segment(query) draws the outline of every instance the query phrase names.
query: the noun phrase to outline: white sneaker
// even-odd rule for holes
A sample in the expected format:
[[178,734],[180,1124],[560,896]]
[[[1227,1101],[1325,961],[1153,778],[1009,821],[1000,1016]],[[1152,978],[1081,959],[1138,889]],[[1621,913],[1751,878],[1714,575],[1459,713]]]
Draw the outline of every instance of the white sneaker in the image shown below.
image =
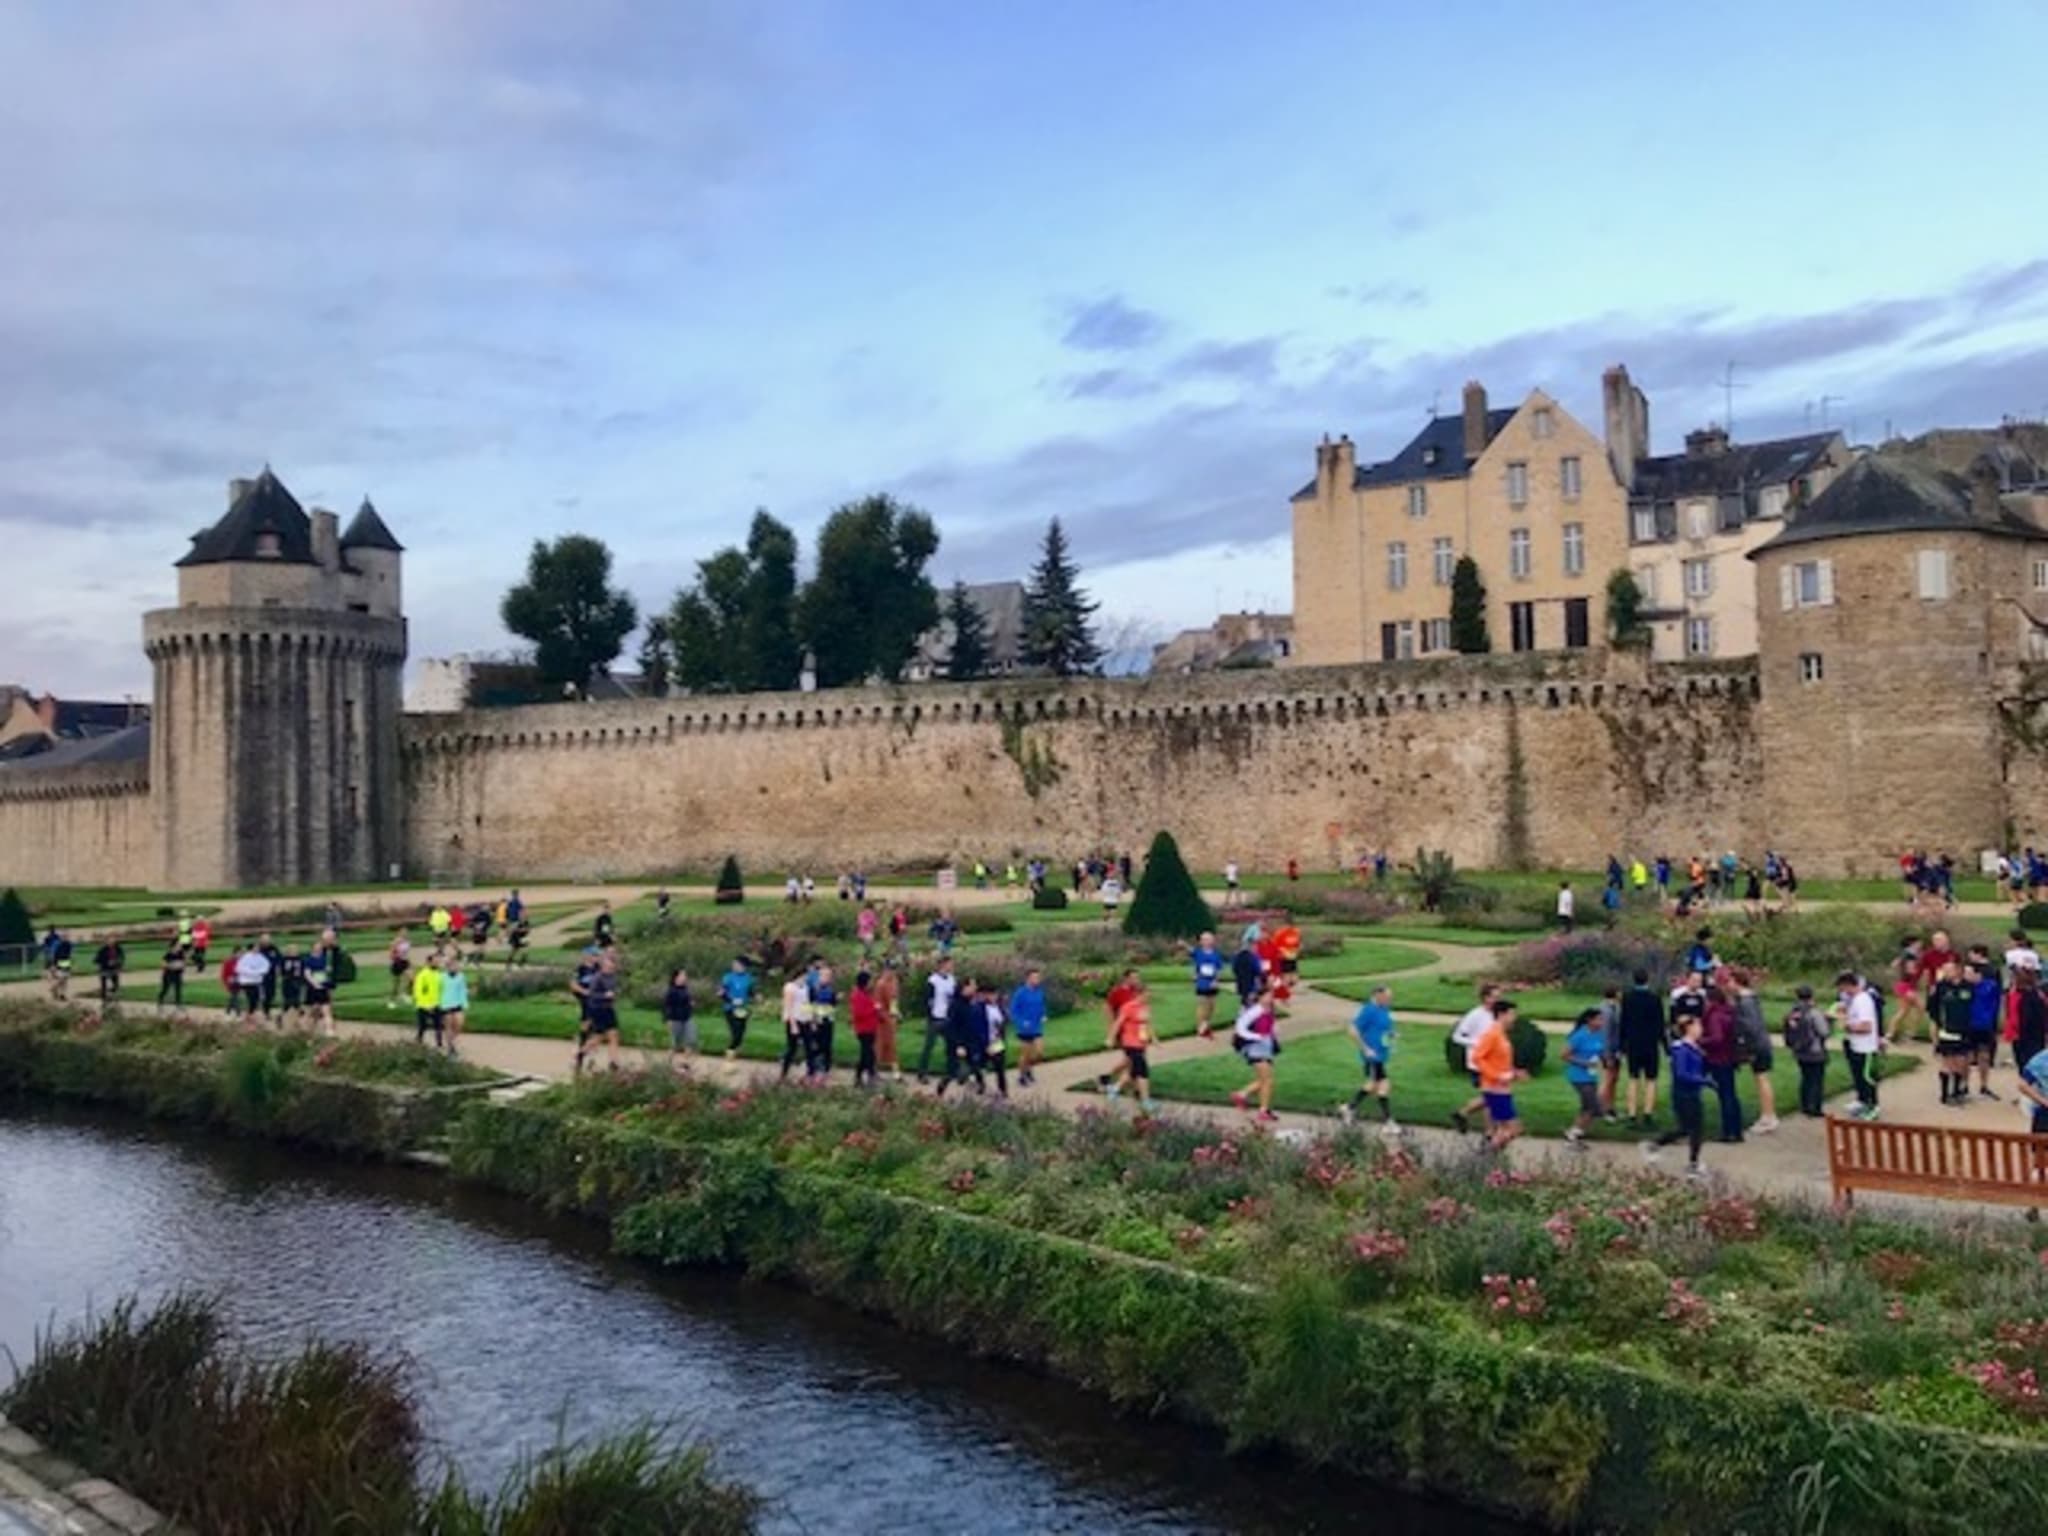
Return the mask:
[[1566,1141],[1575,1145],[1583,1143],[1585,1136],[1584,1132],[1576,1126],[1567,1129],[1565,1136]]
[[1688,1180],[1694,1182],[1705,1182],[1708,1176],[1706,1171],[1702,1166],[1695,1164],[1688,1167],[1684,1176]]
[[1390,1119],[1382,1123],[1379,1133],[1383,1138],[1396,1139],[1404,1134],[1398,1123]]
[[1344,1125],[1349,1126],[1354,1125],[1356,1120],[1355,1111],[1349,1102],[1341,1102],[1336,1108],[1337,1116]]
[[1759,1118],[1751,1127],[1752,1131],[1758,1134],[1768,1134],[1777,1130],[1780,1125],[1779,1119],[1774,1115]]
[[1657,1161],[1660,1157],[1662,1149],[1652,1141],[1646,1141],[1642,1144],[1642,1154],[1645,1160],[1653,1162]]

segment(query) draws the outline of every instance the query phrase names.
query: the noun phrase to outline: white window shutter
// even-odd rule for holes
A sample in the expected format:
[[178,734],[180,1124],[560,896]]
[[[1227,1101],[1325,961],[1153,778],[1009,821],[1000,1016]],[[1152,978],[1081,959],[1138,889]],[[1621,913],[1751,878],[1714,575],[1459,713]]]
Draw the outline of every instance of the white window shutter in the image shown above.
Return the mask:
[[1795,607],[1797,600],[1795,563],[1788,561],[1780,566],[1780,587],[1781,609],[1788,611]]
[[1819,603],[1824,606],[1830,606],[1835,602],[1834,575],[1831,559],[1822,559],[1817,562],[1818,568]]

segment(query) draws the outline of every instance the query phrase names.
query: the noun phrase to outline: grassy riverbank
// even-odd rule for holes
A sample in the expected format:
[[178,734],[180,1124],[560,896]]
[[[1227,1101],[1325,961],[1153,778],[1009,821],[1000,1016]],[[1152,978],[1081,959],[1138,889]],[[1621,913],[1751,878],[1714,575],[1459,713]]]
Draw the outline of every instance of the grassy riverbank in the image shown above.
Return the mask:
[[96,1319],[38,1337],[35,1351],[0,1397],[5,1416],[69,1461],[115,1481],[191,1531],[217,1536],[358,1532],[392,1536],[747,1536],[757,1528],[759,1496],[718,1476],[709,1453],[641,1427],[589,1444],[562,1444],[531,1458],[495,1493],[471,1489],[450,1470],[432,1471],[405,1361],[355,1344],[310,1343],[282,1358],[253,1361],[226,1344],[227,1319],[196,1295],[172,1295],[145,1313],[127,1299]]

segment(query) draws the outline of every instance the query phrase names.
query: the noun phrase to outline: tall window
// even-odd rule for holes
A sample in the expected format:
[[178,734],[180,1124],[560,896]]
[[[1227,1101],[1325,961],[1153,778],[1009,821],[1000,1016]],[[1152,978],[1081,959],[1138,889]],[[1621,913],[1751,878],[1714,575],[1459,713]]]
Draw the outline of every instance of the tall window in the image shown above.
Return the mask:
[[1646,607],[1655,608],[1658,603],[1658,570],[1654,565],[1636,569],[1633,573],[1639,593]]
[[1824,667],[1823,658],[1820,653],[1802,653],[1798,659],[1800,681],[1804,684],[1813,684],[1821,682],[1824,677]]
[[1407,496],[1409,516],[1419,518],[1426,515],[1428,509],[1427,486],[1420,484],[1413,484],[1408,487]]
[[1654,506],[1645,504],[1631,510],[1631,535],[1634,542],[1641,543],[1655,542],[1658,538],[1658,522]]
[[1713,637],[1713,619],[1705,617],[1693,617],[1685,621],[1685,652],[1688,657],[1710,657],[1714,654]]
[[1535,603],[1525,601],[1509,603],[1510,638],[1511,649],[1516,652],[1534,651],[1536,645]]
[[1524,581],[1530,577],[1532,564],[1530,531],[1516,528],[1509,533],[1509,565],[1511,578]]
[[1949,552],[1942,548],[1917,551],[1916,566],[1918,596],[1923,600],[1934,601],[1946,600],[1949,595]]
[[1506,465],[1506,477],[1507,498],[1511,506],[1518,507],[1526,505],[1528,498],[1528,466],[1526,462],[1516,461]]
[[1564,605],[1565,631],[1565,645],[1569,648],[1588,648],[1591,639],[1590,600],[1586,598],[1568,598]]
[[1714,589],[1713,572],[1713,561],[1709,558],[1693,558],[1682,562],[1684,592],[1688,598],[1702,599],[1711,595]]
[[1832,562],[1829,558],[1787,564],[1780,569],[1780,586],[1781,608],[1788,609],[1832,605],[1834,601],[1834,586]]
[[1687,535],[1690,539],[1703,540],[1710,536],[1713,529],[1713,508],[1711,502],[1704,500],[1694,500],[1687,503],[1685,510]]
[[1575,577],[1583,575],[1586,563],[1584,525],[1573,521],[1562,526],[1564,575]]
[[1449,587],[1453,579],[1456,559],[1453,540],[1448,537],[1440,537],[1432,540],[1432,571],[1434,584],[1440,587]]
[[1555,433],[1554,413],[1548,407],[1538,407],[1532,413],[1531,423],[1532,435],[1539,439],[1547,439]]
[[1424,653],[1446,652],[1451,649],[1449,618],[1434,618],[1424,621],[1422,633],[1422,649]]
[[1387,544],[1387,584],[1390,590],[1400,590],[1405,588],[1408,575],[1407,548],[1405,542],[1398,541]]
[[1560,479],[1562,496],[1566,501],[1575,502],[1581,498],[1582,488],[1582,463],[1578,456],[1565,456],[1560,461]]
[[2032,588],[2037,593],[2048,592],[2048,559],[2035,559],[2032,563]]

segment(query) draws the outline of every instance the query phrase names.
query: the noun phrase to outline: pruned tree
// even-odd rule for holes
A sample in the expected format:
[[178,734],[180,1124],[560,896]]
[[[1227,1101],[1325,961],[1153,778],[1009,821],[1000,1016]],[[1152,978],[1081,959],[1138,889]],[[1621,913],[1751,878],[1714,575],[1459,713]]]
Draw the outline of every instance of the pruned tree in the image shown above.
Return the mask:
[[1050,521],[1037,562],[1028,581],[1023,601],[1021,647],[1023,662],[1063,677],[1094,672],[1101,661],[1101,652],[1093,633],[1092,619],[1098,605],[1079,587],[1079,570],[1070,557],[1062,526],[1056,517]]
[[1651,639],[1650,628],[1644,617],[1645,603],[1643,593],[1634,575],[1623,567],[1613,572],[1606,585],[1607,618],[1612,645],[1622,649],[1638,649],[1648,645]]
[[584,690],[593,676],[609,670],[639,617],[631,595],[610,585],[612,556],[604,542],[588,535],[569,534],[548,543],[536,540],[530,553],[525,580],[508,591],[501,604],[501,617],[508,631],[533,643],[537,670],[550,688]]
[[1138,887],[1122,926],[1126,934],[1191,939],[1213,928],[1216,918],[1201,895],[1171,835],[1163,830],[1156,835],[1148,851]]
[[1450,639],[1453,650],[1463,654],[1482,654],[1490,651],[1491,646],[1486,617],[1486,591],[1476,561],[1467,555],[1459,557],[1454,567],[1451,589]]

